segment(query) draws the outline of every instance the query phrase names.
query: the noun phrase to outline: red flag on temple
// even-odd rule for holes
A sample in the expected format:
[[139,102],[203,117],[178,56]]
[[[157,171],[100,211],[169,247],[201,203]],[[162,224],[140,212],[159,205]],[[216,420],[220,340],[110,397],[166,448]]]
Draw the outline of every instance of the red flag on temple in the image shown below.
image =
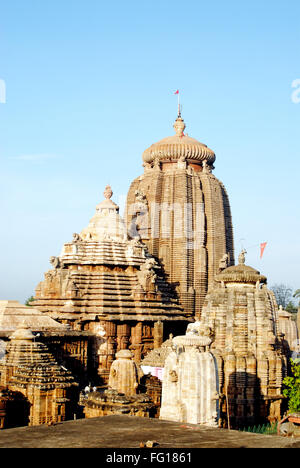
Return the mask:
[[263,256],[263,254],[267,244],[267,242],[263,242],[265,243],[261,243],[260,246],[260,258],[264,257]]

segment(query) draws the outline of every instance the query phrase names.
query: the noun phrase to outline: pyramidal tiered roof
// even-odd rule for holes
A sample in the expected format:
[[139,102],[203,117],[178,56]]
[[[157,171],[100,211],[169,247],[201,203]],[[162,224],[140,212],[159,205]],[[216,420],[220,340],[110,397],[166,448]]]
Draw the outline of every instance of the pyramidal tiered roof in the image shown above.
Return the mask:
[[34,387],[37,387],[43,390],[47,390],[55,388],[66,388],[76,384],[71,372],[61,366],[57,363],[45,344],[35,341],[35,336],[29,328],[19,328],[10,336],[10,341],[7,345],[5,357],[0,361],[1,385],[6,385],[24,387],[29,384]]
[[119,207],[111,200],[112,192],[109,186],[104,191],[105,200],[97,205],[95,214],[86,228],[79,234],[73,234],[73,241],[64,244],[60,257],[51,257],[50,261],[54,268],[45,274],[45,281],[39,284],[36,291],[35,306],[55,319],[78,320],[92,320],[98,317],[106,317],[110,320],[139,320],[139,317],[147,317],[150,321],[172,317],[181,320],[187,320],[182,314],[182,310],[171,287],[166,282],[159,266],[153,257],[149,255],[146,246],[137,238],[129,239],[124,222],[119,213]]
[[29,327],[33,331],[39,331],[43,330],[52,331],[59,331],[63,332],[68,329],[66,326],[52,319],[35,308],[31,306],[26,306],[17,301],[6,300],[8,301],[0,301],[0,329],[4,331],[10,331],[15,330],[23,326]]

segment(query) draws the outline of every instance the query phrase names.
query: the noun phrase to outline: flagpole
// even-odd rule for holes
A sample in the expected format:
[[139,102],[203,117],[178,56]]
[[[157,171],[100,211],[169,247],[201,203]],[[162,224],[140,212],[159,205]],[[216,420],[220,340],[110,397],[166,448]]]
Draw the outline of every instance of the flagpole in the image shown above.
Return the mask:
[[178,118],[182,117],[181,116],[180,101],[180,94],[178,89],[174,94],[177,94],[178,96]]

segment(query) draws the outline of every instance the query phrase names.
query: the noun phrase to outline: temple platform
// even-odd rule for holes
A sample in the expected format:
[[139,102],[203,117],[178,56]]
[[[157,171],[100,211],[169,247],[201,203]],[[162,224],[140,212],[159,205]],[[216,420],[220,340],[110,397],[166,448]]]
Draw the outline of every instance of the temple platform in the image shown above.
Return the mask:
[[136,417],[114,415],[100,418],[83,419],[75,421],[69,421],[50,426],[38,426],[7,429],[0,432],[0,448],[119,448],[140,449],[140,442],[155,441],[160,445],[150,450],[179,448],[183,449],[192,448],[300,448],[300,439],[284,437],[273,435],[262,435],[194,425]]

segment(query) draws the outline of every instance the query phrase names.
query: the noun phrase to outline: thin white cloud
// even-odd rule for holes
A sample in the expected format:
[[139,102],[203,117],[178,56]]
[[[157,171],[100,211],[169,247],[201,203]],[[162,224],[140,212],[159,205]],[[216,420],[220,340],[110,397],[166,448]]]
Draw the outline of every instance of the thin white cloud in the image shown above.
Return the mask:
[[39,162],[47,160],[56,158],[57,156],[53,154],[26,154],[17,156],[9,158],[11,159],[21,161],[35,162]]

